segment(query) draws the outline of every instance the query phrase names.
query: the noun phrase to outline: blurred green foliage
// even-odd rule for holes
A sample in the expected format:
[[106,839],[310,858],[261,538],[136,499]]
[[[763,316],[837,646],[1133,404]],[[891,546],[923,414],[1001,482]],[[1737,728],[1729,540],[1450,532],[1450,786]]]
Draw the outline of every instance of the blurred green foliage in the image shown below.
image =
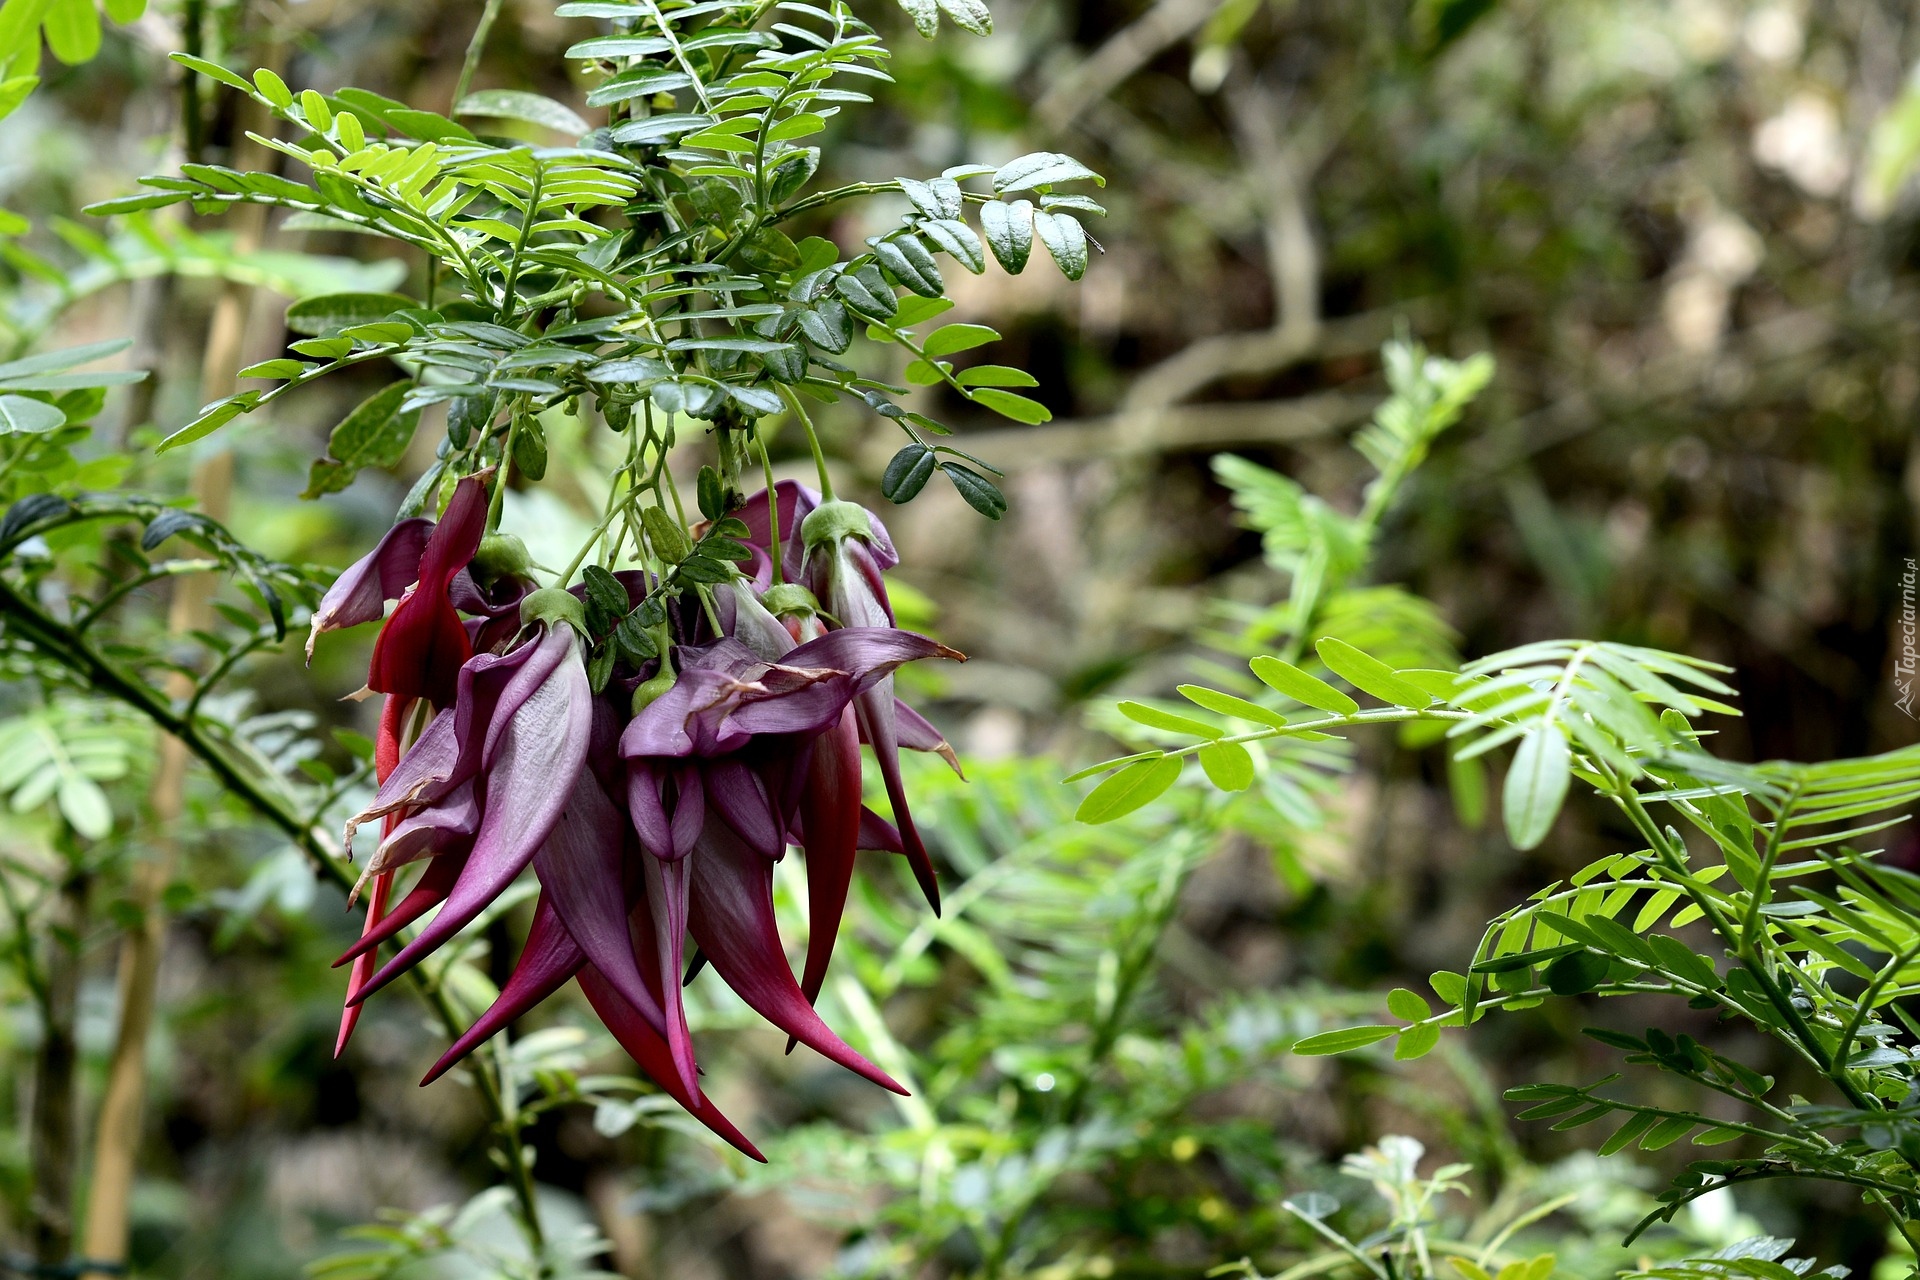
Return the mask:
[[[1896,696],[1903,559],[1913,550],[1915,359],[1913,14],[1879,0],[1437,0],[1375,6],[1300,0],[1035,0],[996,6],[993,36],[918,42],[909,13],[872,6],[897,55],[880,111],[828,128],[828,183],[1060,149],[1107,175],[1107,219],[1077,295],[1048,271],[957,282],[954,320],[995,325],[1053,420],[1011,430],[928,386],[902,402],[955,423],[965,448],[1008,472],[1008,519],[990,530],[938,491],[888,518],[932,627],[975,659],[930,687],[972,780],[918,776],[954,902],[939,922],[915,912],[904,875],[858,902],[828,1017],[916,1092],[895,1104],[820,1072],[719,997],[695,996],[701,1034],[727,1040],[711,1090],[773,1141],[771,1169],[747,1170],[632,1092],[600,1087],[621,1060],[577,1009],[519,1036],[535,1169],[566,1265],[675,1276],[1193,1275],[1222,1264],[1264,1277],[1368,1271],[1378,1243],[1425,1275],[1532,1280],[1532,1259],[1579,1278],[1726,1249],[1720,1276],[1796,1253],[1871,1269],[1888,1243],[1854,1198],[1800,1189],[1705,1202],[1626,1254],[1616,1246],[1682,1156],[1578,1156],[1576,1139],[1507,1122],[1500,1087],[1593,1077],[1606,1059],[1571,1004],[1475,1027],[1415,1063],[1289,1057],[1300,1037],[1373,1017],[1382,991],[1467,965],[1486,919],[1627,839],[1620,821],[1579,799],[1533,854],[1515,854],[1486,816],[1486,785],[1413,737],[1301,750],[1231,799],[1190,780],[1107,828],[1076,827],[1061,776],[1098,755],[1125,717],[1080,714],[1088,700],[1180,711],[1174,687],[1334,633],[1400,667],[1430,667],[1560,633],[1662,647],[1728,663],[1747,715],[1715,723],[1723,759],[1827,759],[1911,742]],[[414,1090],[432,1042],[402,1001],[371,1011],[348,1058],[330,1059],[347,922],[297,850],[196,773],[182,821],[134,1222],[138,1274],[284,1277],[328,1254],[333,1274],[515,1274],[479,1110],[454,1084]],[[46,84],[0,126],[8,358],[130,336],[139,387],[8,391],[31,402],[0,442],[0,493],[185,490],[188,459],[149,447],[196,415],[208,316],[225,285],[248,286],[245,364],[284,355],[283,305],[311,293],[424,287],[418,266],[345,231],[270,225],[255,247],[191,219],[76,217],[159,168],[186,105],[207,158],[232,163],[257,120],[181,84],[164,58],[194,25],[202,55],[447,109],[476,5],[156,3],[144,17],[110,4],[99,54],[84,65],[92,4],[7,2],[0,23],[47,22]],[[92,896],[77,979],[83,1113],[91,1115],[111,1041],[114,943],[133,922],[128,875],[150,853],[151,732],[56,681],[41,701],[15,665],[0,693],[0,839],[17,953],[77,878]],[[319,504],[295,503],[331,426],[387,379],[374,371],[229,432],[240,474],[232,528],[273,562],[343,564],[371,542],[430,459],[413,451]],[[238,743],[311,800],[353,780],[371,730],[351,653],[324,650],[310,677],[266,629],[242,666],[245,693],[216,708]],[[1346,447],[1395,376],[1374,354],[1401,326],[1438,353],[1492,352],[1498,376],[1371,522],[1368,468]],[[15,1232],[31,1219],[27,1114],[44,1026],[23,964],[3,980],[0,1184]],[[592,116],[559,55],[584,29],[541,0],[507,3],[474,85],[539,91]],[[80,524],[44,535],[44,555],[129,575],[132,637],[159,637],[170,576],[211,553]],[[590,424],[556,412],[546,425],[559,499],[527,498],[563,545],[591,520],[565,478],[611,465]],[[824,418],[848,490],[878,494],[893,443],[867,410]],[[484,1001],[520,921],[509,909],[449,964],[458,999]],[[813,231],[852,245],[884,226],[821,211]],[[1903,866],[1920,850],[1904,827],[1880,837]],[[801,938],[797,883],[783,885],[783,918]],[[345,1245],[338,1230],[400,1215]]]

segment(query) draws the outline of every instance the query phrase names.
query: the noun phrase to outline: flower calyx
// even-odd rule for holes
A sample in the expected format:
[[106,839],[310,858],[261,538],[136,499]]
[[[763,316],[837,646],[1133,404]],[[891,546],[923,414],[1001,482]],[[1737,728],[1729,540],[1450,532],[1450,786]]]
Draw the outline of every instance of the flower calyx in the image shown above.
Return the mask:
[[810,552],[820,546],[841,543],[853,536],[870,543],[874,538],[871,516],[864,507],[849,501],[831,501],[818,506],[806,516],[801,525],[801,534],[804,547]]
[[587,633],[584,606],[578,598],[562,588],[548,587],[529,593],[521,602],[520,615],[522,626],[565,623],[584,637]]

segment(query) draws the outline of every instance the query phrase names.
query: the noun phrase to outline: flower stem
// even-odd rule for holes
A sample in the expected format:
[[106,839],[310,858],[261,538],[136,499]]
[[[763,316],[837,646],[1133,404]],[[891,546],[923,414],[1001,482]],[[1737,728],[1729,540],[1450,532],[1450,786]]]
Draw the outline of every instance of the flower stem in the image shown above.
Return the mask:
[[519,426],[520,418],[519,413],[510,413],[508,429],[502,446],[495,487],[490,499],[486,527],[489,532],[497,531],[503,507],[504,495],[507,488],[512,459],[512,453]]
[[452,107],[457,110],[459,103],[467,96],[492,28],[503,6],[503,0],[487,0],[467,49],[461,70],[454,89]]
[[798,418],[802,426],[817,469],[823,502],[831,502],[836,500],[826,460],[810,418],[796,395],[789,386],[782,384],[779,388],[780,394]]
[[769,513],[771,580],[774,585],[783,584],[781,535],[775,479],[770,460],[763,428],[757,425],[755,435],[760,448]]

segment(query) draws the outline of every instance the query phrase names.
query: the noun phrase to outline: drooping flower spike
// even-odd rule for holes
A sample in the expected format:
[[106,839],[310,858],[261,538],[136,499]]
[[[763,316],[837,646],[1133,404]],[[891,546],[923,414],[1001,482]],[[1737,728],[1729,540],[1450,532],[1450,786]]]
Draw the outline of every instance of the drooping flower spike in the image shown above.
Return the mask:
[[[530,865],[541,886],[527,943],[499,998],[430,1071],[429,1081],[571,979],[645,1073],[716,1133],[757,1159],[758,1152],[702,1095],[679,982],[689,935],[715,971],[749,1005],[794,1039],[891,1090],[901,1087],[846,1044],[814,1013],[859,848],[918,853],[932,884],[924,848],[861,805],[859,740],[893,742],[884,724],[904,724],[906,745],[948,750],[931,726],[893,701],[891,675],[904,662],[958,653],[894,627],[876,567],[864,613],[841,609],[872,624],[828,627],[805,589],[774,587],[767,541],[735,553],[745,574],[679,598],[653,573],[602,575],[594,605],[582,605],[586,591],[537,590],[509,608],[524,588],[481,589],[496,579],[455,562],[478,542],[454,506],[423,540],[412,595],[475,616],[462,631],[475,653],[422,683],[453,690],[403,752],[390,761],[406,701],[389,700],[377,794],[348,828],[380,818],[383,835],[362,876],[374,884],[366,930],[340,961],[354,964],[342,1037],[363,1001],[470,924]],[[803,846],[812,901],[806,964],[797,982],[779,936],[773,908],[773,868],[791,843]],[[417,525],[384,541],[389,571],[379,550],[355,569],[322,630],[358,620],[401,574],[421,532]],[[606,590],[618,593],[659,640],[639,664],[608,649]],[[416,664],[444,664],[447,650],[405,638],[429,630],[423,605],[406,616],[393,652]],[[798,526],[815,505],[798,487],[781,492],[783,560],[798,565]],[[435,912],[384,966],[372,967],[376,948]],[[388,909],[392,877],[414,861],[426,864],[410,890]],[[896,782],[892,807],[913,830]],[[883,776],[898,764],[882,754]]]

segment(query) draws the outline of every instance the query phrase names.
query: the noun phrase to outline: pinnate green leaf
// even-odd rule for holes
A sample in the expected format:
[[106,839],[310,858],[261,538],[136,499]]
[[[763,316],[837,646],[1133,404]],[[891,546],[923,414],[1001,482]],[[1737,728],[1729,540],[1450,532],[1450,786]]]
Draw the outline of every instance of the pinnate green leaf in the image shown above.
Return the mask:
[[361,469],[369,467],[389,467],[398,464],[413,436],[418,420],[418,410],[402,411],[402,403],[414,384],[402,379],[367,397],[334,427],[329,439],[328,457],[312,463],[308,487],[302,496],[309,499],[346,488]]
[[905,446],[894,456],[883,474],[881,487],[883,496],[896,503],[904,503],[916,496],[923,488],[935,469],[937,459],[932,449],[916,442]]
[[1070,215],[1036,211],[1033,215],[1034,230],[1061,272],[1070,280],[1078,281],[1083,277],[1089,263],[1089,241],[1081,224]]
[[38,434],[54,430],[64,425],[67,421],[65,413],[54,405],[25,396],[10,394],[0,394],[0,436]]
[[1285,727],[1289,721],[1283,714],[1245,699],[1202,686],[1187,684],[1178,686],[1177,691],[1190,702],[1215,713],[1234,717],[1273,727]]
[[1009,366],[991,365],[980,365],[960,372],[955,379],[963,387],[969,388],[984,387],[1034,387],[1039,385],[1037,379],[1024,370]]
[[394,312],[416,306],[416,301],[402,295],[387,293],[350,292],[317,296],[297,301],[289,307],[286,316],[287,327],[294,332],[315,337],[349,327],[382,321]]
[[510,119],[533,124],[577,138],[590,131],[591,125],[568,106],[545,96],[525,91],[495,89],[468,94],[455,106],[454,115]]
[[989,480],[961,464],[950,462],[940,462],[939,467],[948,477],[961,497],[978,513],[992,520],[1000,520],[1007,508],[1006,499],[998,487]]
[[1027,425],[1037,425],[1052,420],[1051,411],[1035,400],[1018,394],[990,387],[977,387],[968,389],[969,398],[1003,416]]
[[1403,1061],[1414,1060],[1424,1056],[1438,1046],[1442,1030],[1437,1024],[1421,1024],[1408,1027],[1401,1032],[1396,1042],[1393,1056],[1397,1060]]
[[1100,186],[1105,186],[1105,179],[1074,158],[1060,153],[1038,152],[1020,157],[1000,167],[993,177],[993,187],[996,193],[1028,189],[1065,182],[1089,180]]
[[953,354],[975,348],[997,340],[1002,336],[990,327],[976,324],[957,323],[944,326],[928,335],[923,347],[926,357],[933,358]]
[[1002,268],[1012,275],[1022,272],[1030,257],[1034,233],[1032,204],[1025,199],[1008,203],[994,200],[985,204],[980,209],[981,224],[989,247]]
[[1396,988],[1389,992],[1387,999],[1388,1010],[1396,1017],[1409,1022],[1419,1022],[1432,1017],[1432,1009],[1426,1000],[1416,992],[1406,988]]

